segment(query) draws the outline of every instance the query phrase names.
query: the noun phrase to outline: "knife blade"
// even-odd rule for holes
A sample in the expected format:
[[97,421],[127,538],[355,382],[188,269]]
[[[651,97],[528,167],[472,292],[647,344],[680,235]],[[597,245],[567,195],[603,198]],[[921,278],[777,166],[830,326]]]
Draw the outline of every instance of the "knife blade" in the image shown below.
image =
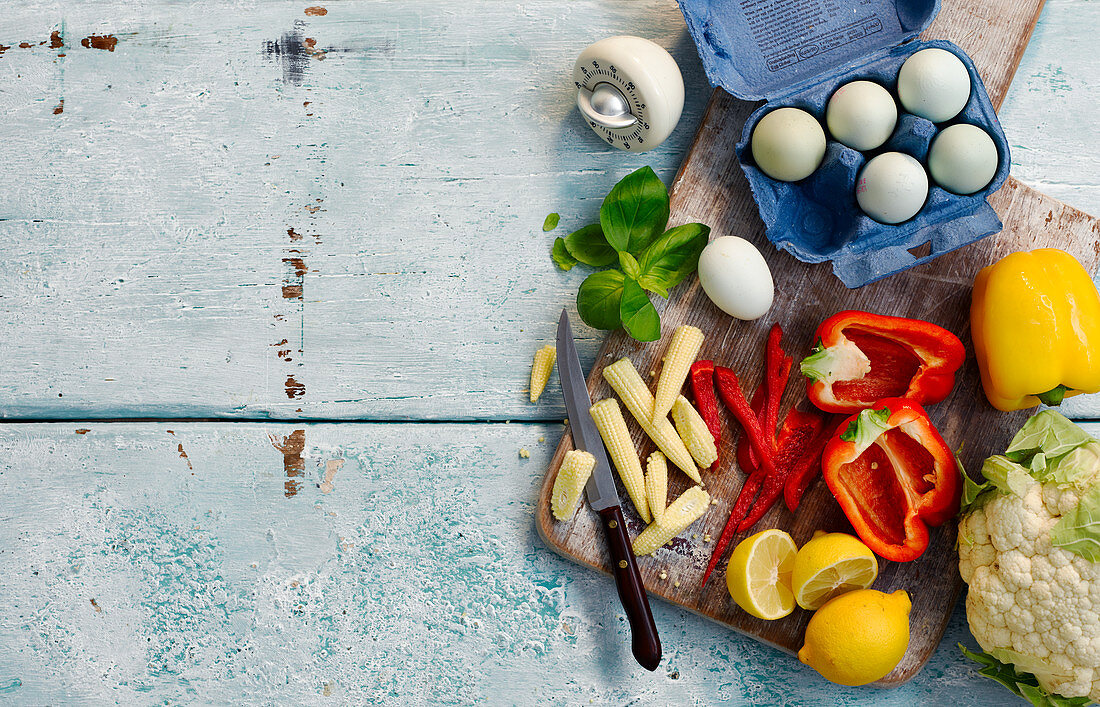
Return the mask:
[[559,375],[575,449],[589,452],[595,457],[596,463],[586,487],[586,494],[592,509],[598,512],[613,506],[621,506],[602,439],[589,412],[592,403],[589,395],[586,381],[575,346],[567,311],[563,310],[559,323],[556,342],[558,351]]
[[569,431],[576,449],[586,451],[595,457],[596,463],[586,487],[586,494],[592,508],[599,516],[606,538],[611,559],[610,567],[616,582],[619,597],[631,627],[633,655],[641,666],[653,672],[661,662],[661,646],[646,593],[626,531],[626,527],[603,441],[589,412],[591,402],[586,381],[575,347],[567,310],[563,310],[559,322],[556,341],[559,376],[569,420]]

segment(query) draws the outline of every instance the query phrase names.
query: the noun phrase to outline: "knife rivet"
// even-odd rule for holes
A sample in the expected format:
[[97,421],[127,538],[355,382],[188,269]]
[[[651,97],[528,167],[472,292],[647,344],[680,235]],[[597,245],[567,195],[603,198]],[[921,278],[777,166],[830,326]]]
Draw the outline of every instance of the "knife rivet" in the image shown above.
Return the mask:
[[620,560],[618,564],[621,569],[623,569],[627,568],[628,564],[626,560]]
[[617,521],[613,520],[611,520],[608,524],[609,528],[613,529],[617,527]]

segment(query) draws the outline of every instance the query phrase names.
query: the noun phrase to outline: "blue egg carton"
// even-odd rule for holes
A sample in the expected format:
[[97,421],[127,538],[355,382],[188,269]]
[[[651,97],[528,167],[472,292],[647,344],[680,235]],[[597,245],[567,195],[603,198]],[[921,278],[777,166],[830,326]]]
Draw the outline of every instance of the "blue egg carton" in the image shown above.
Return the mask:
[[[903,270],[1000,231],[1003,225],[986,198],[1003,184],[1010,170],[1009,147],[983,83],[968,55],[948,41],[915,41],[939,11],[939,0],[861,0],[858,4],[839,0],[678,0],[710,81],[743,100],[766,100],[747,120],[735,151],[749,183],[769,240],[804,262],[832,262],[834,274],[848,287],[855,288]],[[855,197],[856,177],[869,158],[886,151],[901,151],[924,163],[932,139],[943,128],[956,123],[969,123],[985,129],[998,148],[999,166],[989,186],[972,195],[957,195],[940,188],[929,178],[929,196],[919,214],[896,226],[879,223],[861,212]],[[812,175],[798,182],[780,182],[769,177],[754,165],[749,142],[756,123],[769,111],[786,106],[801,108],[818,118],[828,138],[824,161]],[[933,46],[956,54],[971,75],[971,97],[960,115],[941,125],[905,112],[895,92],[899,68],[911,54]],[[888,88],[898,105],[899,119],[891,139],[874,151],[860,152],[831,139],[825,126],[825,108],[832,93],[842,85],[855,80],[871,80]],[[923,246],[927,254],[916,255]]]

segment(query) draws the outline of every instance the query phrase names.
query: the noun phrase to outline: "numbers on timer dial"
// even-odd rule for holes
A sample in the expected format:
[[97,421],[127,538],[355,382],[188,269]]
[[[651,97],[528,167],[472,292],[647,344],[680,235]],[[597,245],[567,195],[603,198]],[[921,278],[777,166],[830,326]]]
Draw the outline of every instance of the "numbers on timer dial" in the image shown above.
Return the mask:
[[[623,113],[618,113],[619,120],[603,120],[600,114],[592,114],[591,93],[586,96],[587,105],[583,106],[579,97],[578,104],[590,127],[606,142],[618,148],[634,151],[643,151],[657,146],[667,138],[679,119],[683,103],[683,81],[676,63],[664,49],[650,41],[636,37],[618,36],[599,41],[584,50],[574,66],[574,82],[580,94],[583,89],[591,92],[601,83],[609,84],[617,89],[626,105],[619,109],[629,113],[630,125],[621,126]],[[607,127],[618,123],[621,127]]]

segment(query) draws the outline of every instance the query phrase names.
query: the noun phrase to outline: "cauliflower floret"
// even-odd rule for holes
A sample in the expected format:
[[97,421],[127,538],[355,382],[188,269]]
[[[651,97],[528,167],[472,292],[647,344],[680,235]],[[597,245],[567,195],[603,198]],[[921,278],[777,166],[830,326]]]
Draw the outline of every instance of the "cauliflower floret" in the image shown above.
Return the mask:
[[972,633],[984,651],[1008,650],[1018,655],[1017,666],[1027,672],[1034,672],[1043,688],[1067,697],[1084,697],[1100,702],[1100,566],[1050,543],[1050,531],[1062,515],[1075,512],[1081,494],[1049,484],[1032,483],[1023,495],[999,494],[974,508],[960,523],[960,573],[969,586],[966,607]]

